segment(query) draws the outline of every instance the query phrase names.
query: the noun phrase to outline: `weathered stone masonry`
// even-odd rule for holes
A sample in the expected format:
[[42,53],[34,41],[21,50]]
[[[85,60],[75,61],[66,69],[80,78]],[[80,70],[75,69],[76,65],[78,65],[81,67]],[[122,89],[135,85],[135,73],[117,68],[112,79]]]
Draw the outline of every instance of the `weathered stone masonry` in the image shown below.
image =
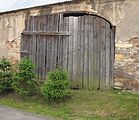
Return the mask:
[[20,47],[21,33],[23,32],[25,25],[25,20],[27,16],[34,15],[42,14],[55,13],[64,12],[77,11],[88,12],[96,14],[103,17],[108,20],[115,26],[116,26],[115,53],[115,85],[118,86],[123,87],[126,89],[139,89],[139,35],[139,0],[76,0],[76,2],[71,2],[65,3],[46,6],[38,7],[33,8],[29,9],[14,11],[0,14],[0,56],[6,56],[11,58],[11,60],[15,62],[15,61],[20,59]]

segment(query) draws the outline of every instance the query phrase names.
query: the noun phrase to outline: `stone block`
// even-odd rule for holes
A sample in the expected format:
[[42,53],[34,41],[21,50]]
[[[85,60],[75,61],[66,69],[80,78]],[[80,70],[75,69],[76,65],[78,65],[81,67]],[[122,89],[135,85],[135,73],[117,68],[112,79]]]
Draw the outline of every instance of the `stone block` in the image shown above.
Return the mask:
[[128,41],[132,44],[134,45],[132,46],[139,48],[139,38],[137,37],[133,37],[135,38],[132,38]]
[[135,80],[126,80],[123,84],[123,88],[127,90],[139,90],[139,81]]
[[127,43],[116,43],[116,47],[119,48],[132,48],[133,46],[133,44]]
[[118,78],[116,79],[121,78],[129,80],[134,80],[135,76],[134,73],[129,73],[122,70],[116,70],[115,73],[115,77]]
[[125,58],[126,57],[122,54],[116,54],[115,57],[115,61],[119,62],[124,60]]

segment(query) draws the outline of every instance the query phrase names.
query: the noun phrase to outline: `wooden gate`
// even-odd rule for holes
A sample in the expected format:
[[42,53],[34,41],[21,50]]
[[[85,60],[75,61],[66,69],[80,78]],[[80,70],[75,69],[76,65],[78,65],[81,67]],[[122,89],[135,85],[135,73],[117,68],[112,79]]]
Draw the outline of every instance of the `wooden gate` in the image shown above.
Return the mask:
[[114,46],[115,28],[106,20],[98,16],[87,14],[56,14],[52,15],[31,16],[26,19],[26,23],[24,32],[22,33],[21,50],[21,57],[27,56],[31,58],[36,65],[36,71],[38,74],[39,79],[45,79],[49,70],[55,69],[57,65],[62,67],[69,72],[70,80],[72,84],[72,87],[83,88],[101,89],[103,90],[111,88],[113,80],[114,72],[113,74],[114,66]]

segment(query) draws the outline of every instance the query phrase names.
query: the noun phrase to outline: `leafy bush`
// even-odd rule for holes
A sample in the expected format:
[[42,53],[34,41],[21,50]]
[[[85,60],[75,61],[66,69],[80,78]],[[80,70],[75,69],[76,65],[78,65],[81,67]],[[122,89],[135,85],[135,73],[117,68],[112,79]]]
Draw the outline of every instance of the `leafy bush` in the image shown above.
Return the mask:
[[22,59],[24,60],[20,60],[22,61],[18,63],[17,67],[17,71],[15,73],[13,79],[14,77],[12,85],[13,88],[18,94],[27,96],[30,95],[34,94],[35,90],[35,83],[34,79],[35,77],[35,73],[34,68],[35,66],[30,59],[26,58]]
[[12,85],[11,87],[12,81],[12,75],[11,64],[9,60],[3,57],[3,58],[0,59],[0,94],[2,94],[10,92],[12,89]]
[[45,81],[41,88],[41,91],[44,96],[45,97],[51,102],[57,102],[62,101],[64,97],[68,95],[68,92],[67,92],[69,84],[68,79],[68,74],[64,71],[61,69],[57,69],[48,73],[48,80]]

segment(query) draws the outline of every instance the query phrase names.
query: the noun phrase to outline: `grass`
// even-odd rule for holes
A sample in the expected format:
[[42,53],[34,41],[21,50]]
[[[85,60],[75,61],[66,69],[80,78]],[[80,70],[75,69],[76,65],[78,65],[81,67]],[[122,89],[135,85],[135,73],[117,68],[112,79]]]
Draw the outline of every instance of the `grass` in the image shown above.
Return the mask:
[[71,91],[72,99],[69,100],[63,103],[57,104],[52,104],[46,103],[44,99],[40,97],[22,98],[22,99],[18,96],[14,94],[10,94],[6,96],[2,96],[0,99],[0,105],[4,105],[18,109],[37,114],[44,115],[62,120],[139,120],[139,95],[135,95],[128,93],[121,92],[115,91],[108,92],[92,91]]

